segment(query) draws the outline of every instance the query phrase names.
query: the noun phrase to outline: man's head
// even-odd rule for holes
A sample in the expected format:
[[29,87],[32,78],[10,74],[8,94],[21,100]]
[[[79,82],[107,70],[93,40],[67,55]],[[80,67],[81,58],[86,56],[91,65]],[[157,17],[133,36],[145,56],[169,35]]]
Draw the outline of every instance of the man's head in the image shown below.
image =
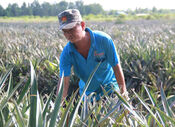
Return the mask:
[[76,26],[76,24],[81,22],[82,20],[82,18],[80,12],[76,9],[68,9],[64,11],[59,14],[58,13],[59,25],[60,25],[59,28],[60,30],[65,29],[70,29]]
[[73,43],[75,43],[83,39],[85,35],[85,23],[86,22],[82,21],[82,18],[79,11],[76,9],[70,9],[66,10],[60,13],[58,16],[60,27],[59,29],[62,30],[63,33],[67,40],[68,40]]

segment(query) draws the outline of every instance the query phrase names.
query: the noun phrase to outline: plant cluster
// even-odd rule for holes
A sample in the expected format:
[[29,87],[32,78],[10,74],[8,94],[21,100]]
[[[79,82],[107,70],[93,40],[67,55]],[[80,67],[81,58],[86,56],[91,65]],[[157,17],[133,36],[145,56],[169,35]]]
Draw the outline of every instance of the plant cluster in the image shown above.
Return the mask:
[[[116,92],[116,97],[119,98],[119,102],[107,95],[98,102],[91,102],[93,95],[89,97],[84,97],[84,94],[80,97],[76,95],[77,91],[71,95],[69,101],[66,101],[64,105],[61,103],[62,87],[60,84],[59,96],[55,96],[55,88],[59,78],[59,56],[67,41],[63,38],[63,34],[58,29],[58,23],[0,23],[0,70],[1,74],[0,79],[0,126],[33,126],[62,126],[66,125],[71,126],[175,126],[175,96],[173,91],[175,90],[175,68],[175,26],[174,21],[168,20],[138,20],[136,21],[126,21],[119,24],[115,22],[87,22],[87,26],[95,30],[101,30],[111,35],[116,46],[124,72],[125,77],[129,94],[130,100],[126,100],[123,96]],[[78,82],[78,78],[72,73],[71,82],[71,86],[76,86]],[[88,84],[93,76],[94,71],[86,84],[87,89]]]
[[[77,91],[73,93],[69,101],[64,105],[60,102],[63,94],[63,79],[59,87],[58,96],[54,97],[54,90],[49,96],[45,96],[45,100],[43,95],[41,97],[38,91],[38,86],[36,74],[33,65],[30,61],[30,77],[27,81],[25,84],[24,81],[20,81],[15,87],[12,81],[12,73],[13,68],[7,71],[2,77],[0,81],[0,95],[1,93],[0,102],[0,126],[2,127],[17,126],[22,127],[26,126],[33,127],[52,127],[59,126],[57,127],[68,126],[70,127],[75,126],[131,126],[135,127],[140,126],[144,127],[147,126],[175,126],[175,115],[172,109],[174,107],[175,99],[175,95],[171,96],[168,98],[166,97],[162,87],[160,91],[161,100],[160,102],[156,100],[156,96],[144,85],[145,90],[149,98],[145,99],[139,96],[134,90],[133,92],[134,96],[130,99],[126,99],[115,90],[115,97],[111,97],[107,95],[106,90],[104,96],[97,102],[93,100],[93,96],[91,95],[87,97],[85,93],[93,77],[101,62],[99,63],[91,74],[86,84],[83,92],[80,97],[76,98]],[[132,99],[136,99],[139,101],[135,106],[131,105]],[[23,86],[21,93],[19,95],[17,90],[22,84]],[[9,88],[6,90],[4,89],[6,84]],[[9,82],[6,81],[9,76]],[[149,100],[151,102],[146,102]],[[145,108],[145,110],[142,109]]]

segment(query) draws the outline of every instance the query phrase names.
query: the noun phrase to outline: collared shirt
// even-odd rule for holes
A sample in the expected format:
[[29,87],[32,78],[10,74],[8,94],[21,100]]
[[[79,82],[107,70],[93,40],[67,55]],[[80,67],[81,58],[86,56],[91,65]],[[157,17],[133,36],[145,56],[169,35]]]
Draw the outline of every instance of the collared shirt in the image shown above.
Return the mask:
[[[88,95],[92,92],[98,91],[101,87],[101,85],[105,87],[107,85],[113,82],[117,82],[112,67],[118,64],[120,62],[119,61],[116,49],[114,44],[110,36],[103,32],[99,31],[92,31],[92,30],[88,28],[84,29],[90,33],[91,43],[91,45],[88,53],[88,57],[85,59],[76,49],[74,45],[70,42],[65,46],[62,53],[61,52],[60,61],[60,75],[61,77],[63,70],[64,72],[64,76],[70,76],[71,72],[71,67],[73,67],[74,72],[80,79],[79,88],[80,86],[80,94],[82,93],[84,86],[88,79],[90,75],[100,60],[102,62],[100,66],[96,72],[86,92],[87,96]],[[117,86],[116,86],[118,89],[118,84]]]

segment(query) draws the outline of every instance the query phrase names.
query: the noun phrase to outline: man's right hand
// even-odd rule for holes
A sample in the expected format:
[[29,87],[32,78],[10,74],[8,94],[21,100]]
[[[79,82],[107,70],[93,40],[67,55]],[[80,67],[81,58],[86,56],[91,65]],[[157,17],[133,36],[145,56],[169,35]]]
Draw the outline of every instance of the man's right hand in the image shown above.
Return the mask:
[[[62,102],[65,98],[66,97],[67,97],[69,86],[70,76],[66,76],[65,78],[64,76],[64,80],[63,84],[64,82],[63,87],[63,91]],[[56,94],[58,97],[59,88],[61,80],[61,77],[58,82]]]

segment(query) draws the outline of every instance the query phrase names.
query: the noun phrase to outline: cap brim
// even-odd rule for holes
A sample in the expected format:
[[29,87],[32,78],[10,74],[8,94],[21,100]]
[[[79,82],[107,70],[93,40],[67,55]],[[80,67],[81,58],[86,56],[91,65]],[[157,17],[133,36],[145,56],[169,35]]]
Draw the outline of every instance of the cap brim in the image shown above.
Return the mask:
[[77,22],[71,22],[73,23],[64,24],[59,27],[60,30],[65,29],[70,29],[76,26]]

